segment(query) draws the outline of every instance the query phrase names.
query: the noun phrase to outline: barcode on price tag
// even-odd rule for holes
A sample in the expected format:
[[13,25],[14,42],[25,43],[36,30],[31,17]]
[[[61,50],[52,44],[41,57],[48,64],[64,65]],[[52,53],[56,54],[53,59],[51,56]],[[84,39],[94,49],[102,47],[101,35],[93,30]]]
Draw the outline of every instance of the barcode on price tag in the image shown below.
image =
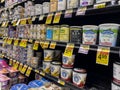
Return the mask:
[[27,69],[28,66],[26,65],[24,65],[21,71],[22,74],[24,74]]
[[45,76],[45,74],[42,70],[40,73],[40,75]]
[[50,47],[50,49],[55,49],[56,45],[56,42],[51,42]]
[[109,63],[109,59],[110,47],[100,47],[102,46],[98,47],[96,58],[96,63],[99,64],[103,65],[108,66]]
[[90,46],[88,45],[80,45],[80,47],[78,53],[88,54],[88,52],[90,48]]
[[58,80],[58,83],[62,85],[65,85],[65,82],[61,80]]
[[82,7],[78,8],[76,15],[76,16],[81,15],[85,15],[87,8],[88,7]]
[[64,53],[63,56],[70,57],[73,55],[74,45],[75,44],[69,43],[67,45]]
[[21,71],[23,67],[23,64],[21,63],[20,62],[18,70]]
[[62,12],[57,12],[54,17],[53,23],[59,23],[61,16]]

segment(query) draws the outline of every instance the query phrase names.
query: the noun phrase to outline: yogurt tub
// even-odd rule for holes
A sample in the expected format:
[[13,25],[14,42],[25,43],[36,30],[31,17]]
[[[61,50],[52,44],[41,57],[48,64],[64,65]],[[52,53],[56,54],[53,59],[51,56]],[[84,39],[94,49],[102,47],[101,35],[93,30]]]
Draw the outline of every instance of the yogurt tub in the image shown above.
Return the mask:
[[49,13],[50,9],[50,3],[48,2],[44,2],[43,5],[43,14],[48,13]]
[[63,66],[68,67],[73,67],[75,58],[75,55],[73,55],[70,57],[63,56],[62,59]]
[[44,50],[44,61],[52,61],[54,55],[54,51],[52,50]]
[[85,69],[74,68],[73,73],[73,84],[74,84],[79,87],[82,88],[83,88],[86,82],[86,80],[87,74]]
[[46,30],[46,40],[52,40],[53,36],[53,27],[52,26],[48,26]]
[[111,86],[111,90],[120,90],[120,85],[118,85],[113,82]]
[[59,78],[60,73],[61,63],[59,62],[52,62],[51,65],[50,69],[51,71],[51,75],[55,77]]
[[61,69],[61,79],[65,80],[66,81],[71,81],[72,75],[72,68],[70,68],[62,66]]
[[60,37],[60,26],[59,25],[55,25],[53,28],[53,41],[59,41]]
[[82,40],[83,38],[82,43],[85,44],[95,45],[97,40],[97,35],[98,27],[94,25],[85,25],[81,28],[83,28],[83,33]]
[[58,11],[63,10],[65,10],[67,5],[66,2],[66,0],[58,0]]
[[25,84],[17,84],[13,86],[9,89],[12,90],[28,90],[29,89],[27,85]]
[[99,45],[110,46],[116,46],[118,34],[119,26],[118,24],[110,23],[105,23],[107,24],[103,24],[99,25],[99,30],[100,28],[99,32],[100,30],[99,35]]
[[113,81],[119,84],[120,86],[120,62],[115,62],[113,65]]
[[67,0],[67,9],[76,8],[78,7],[78,4],[79,0]]
[[54,57],[54,59],[52,60],[59,61],[60,61],[61,57],[61,52],[62,54],[61,50],[55,50]]
[[50,73],[50,68],[51,62],[47,61],[43,61],[43,71],[46,73]]

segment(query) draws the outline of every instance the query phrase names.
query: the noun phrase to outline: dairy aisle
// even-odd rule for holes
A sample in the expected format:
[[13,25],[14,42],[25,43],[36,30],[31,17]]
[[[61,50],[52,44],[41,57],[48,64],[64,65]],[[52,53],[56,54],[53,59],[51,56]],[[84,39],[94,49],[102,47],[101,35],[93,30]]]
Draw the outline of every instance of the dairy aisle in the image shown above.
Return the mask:
[[118,0],[0,0],[0,86],[1,90],[120,90],[120,20],[120,1]]

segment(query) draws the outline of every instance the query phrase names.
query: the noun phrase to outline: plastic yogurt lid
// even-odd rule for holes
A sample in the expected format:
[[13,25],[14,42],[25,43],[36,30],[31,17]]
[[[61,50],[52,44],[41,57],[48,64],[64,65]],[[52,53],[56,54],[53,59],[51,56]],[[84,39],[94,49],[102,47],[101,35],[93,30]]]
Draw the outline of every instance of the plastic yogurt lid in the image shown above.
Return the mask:
[[111,83],[120,87],[120,85],[116,83],[114,81]]
[[74,68],[74,71],[82,73],[86,73],[86,70],[84,69],[78,68]]
[[68,69],[72,69],[72,67],[67,67],[63,65],[62,64],[62,68]]
[[120,62],[116,62],[113,64],[117,64],[120,65]]
[[62,63],[60,62],[55,62],[55,61],[51,63],[54,65],[60,65]]
[[113,23],[103,23],[105,24],[100,24],[99,27],[106,26],[118,26],[116,27],[120,26],[119,24]]
[[88,29],[98,28],[98,26],[94,25],[85,25],[81,27],[84,28],[90,28]]

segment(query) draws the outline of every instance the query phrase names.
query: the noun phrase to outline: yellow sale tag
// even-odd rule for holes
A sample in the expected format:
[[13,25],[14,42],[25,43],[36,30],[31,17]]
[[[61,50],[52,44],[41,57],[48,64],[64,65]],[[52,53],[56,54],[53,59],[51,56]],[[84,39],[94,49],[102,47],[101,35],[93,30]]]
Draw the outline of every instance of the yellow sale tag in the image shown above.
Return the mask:
[[19,42],[19,40],[17,39],[15,39],[14,44],[14,46],[17,46]]
[[15,64],[14,68],[17,69],[19,65],[19,64],[18,60]]
[[29,67],[28,68],[25,75],[29,77],[31,73],[32,69],[33,68]]
[[39,70],[35,69],[35,72],[38,73],[39,73]]
[[44,41],[40,41],[40,44],[43,49],[44,43]]
[[13,26],[16,26],[17,20],[13,20],[15,21],[12,21]]
[[27,40],[26,39],[22,39],[20,43],[20,46],[26,48],[27,44]]
[[53,16],[53,13],[49,14],[48,14],[46,21],[46,24],[51,24]]
[[27,22],[27,20],[25,19],[21,19],[20,24],[21,25],[25,25]]
[[36,40],[33,46],[33,50],[38,50],[39,44],[38,40],[37,42]]
[[12,66],[13,60],[11,58],[9,61],[9,65]]
[[22,74],[24,74],[27,69],[28,66],[26,65],[24,65],[21,71]]
[[12,40],[14,39],[10,38],[8,40],[8,44],[12,44]]
[[31,39],[29,39],[29,42],[32,43],[34,41]]
[[5,23],[5,27],[7,27],[9,22],[8,21]]
[[58,80],[58,83],[64,86],[65,84],[65,82],[61,80]]
[[44,48],[48,48],[49,44],[49,41],[45,41],[44,44],[43,48],[46,49]]
[[21,63],[20,62],[18,70],[21,71],[23,67],[23,64]]
[[40,15],[39,20],[40,21],[42,21],[44,19],[44,15]]
[[15,67],[16,61],[17,60],[13,60],[13,67]]
[[45,76],[45,73],[41,71],[40,74],[40,75]]
[[96,63],[99,64],[108,66],[109,62],[109,57],[110,47],[98,47],[96,59]]
[[100,3],[102,4],[98,4],[94,5],[95,10],[96,9],[105,8],[106,7],[106,3]]
[[5,38],[3,42],[6,43],[7,43],[7,39],[9,38]]
[[2,27],[4,27],[6,23],[7,22],[3,22],[1,26]]
[[49,49],[50,48],[51,49],[55,49],[56,45],[56,42],[51,42]]
[[65,51],[63,55],[67,57],[71,57],[73,55],[74,45],[75,44],[69,43],[68,43],[66,47]]
[[26,19],[28,20],[28,24],[32,24],[32,19],[30,18]]
[[57,12],[54,17],[53,23],[59,23],[61,16],[62,12]]

